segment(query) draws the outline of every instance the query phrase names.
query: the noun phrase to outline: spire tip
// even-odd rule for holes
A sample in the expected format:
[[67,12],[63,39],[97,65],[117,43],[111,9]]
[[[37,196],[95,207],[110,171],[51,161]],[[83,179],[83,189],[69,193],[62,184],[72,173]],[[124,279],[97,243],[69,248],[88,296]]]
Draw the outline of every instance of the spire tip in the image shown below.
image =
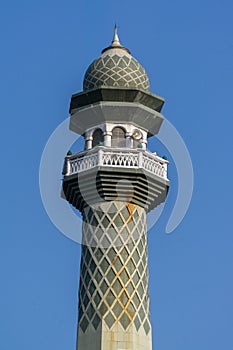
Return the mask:
[[118,35],[118,28],[116,23],[115,21],[114,28],[114,34],[113,39],[111,45],[106,48],[102,50],[102,54],[103,53],[108,50],[111,49],[112,49],[116,48],[125,50],[129,55],[130,53],[130,51],[126,48],[121,45]]
[[121,46],[118,35],[117,30],[117,26],[115,22],[114,29],[114,34],[112,42],[112,45],[117,46]]

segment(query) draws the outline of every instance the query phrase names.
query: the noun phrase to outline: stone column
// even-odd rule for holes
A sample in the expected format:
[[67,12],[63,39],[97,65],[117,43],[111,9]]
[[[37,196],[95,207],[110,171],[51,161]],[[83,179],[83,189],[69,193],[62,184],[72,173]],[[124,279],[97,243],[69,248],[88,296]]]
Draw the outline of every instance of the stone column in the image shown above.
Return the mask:
[[132,134],[128,132],[126,134],[126,147],[131,148],[133,148],[133,143]]
[[152,350],[151,328],[149,315],[147,238],[146,225],[146,212],[142,207],[117,201],[113,201],[90,207],[83,208],[83,240],[80,272],[78,329],[77,350]]
[[106,131],[104,134],[104,146],[109,147],[111,147],[111,143],[112,133],[111,131]]
[[92,133],[93,132],[89,131],[85,133],[85,149],[87,150],[92,149],[92,142],[93,140]]

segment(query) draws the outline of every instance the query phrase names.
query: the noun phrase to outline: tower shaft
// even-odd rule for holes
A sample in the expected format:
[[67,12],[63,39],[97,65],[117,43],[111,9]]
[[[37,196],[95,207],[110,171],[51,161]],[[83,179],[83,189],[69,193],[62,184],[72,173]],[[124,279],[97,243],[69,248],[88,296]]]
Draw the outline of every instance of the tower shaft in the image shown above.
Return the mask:
[[146,223],[146,214],[145,209],[139,206],[119,201],[111,201],[96,205],[88,206],[83,209],[83,237],[79,292],[79,309],[78,332],[77,349],[100,350],[148,350],[152,349],[150,320],[149,313],[148,279],[148,265]]

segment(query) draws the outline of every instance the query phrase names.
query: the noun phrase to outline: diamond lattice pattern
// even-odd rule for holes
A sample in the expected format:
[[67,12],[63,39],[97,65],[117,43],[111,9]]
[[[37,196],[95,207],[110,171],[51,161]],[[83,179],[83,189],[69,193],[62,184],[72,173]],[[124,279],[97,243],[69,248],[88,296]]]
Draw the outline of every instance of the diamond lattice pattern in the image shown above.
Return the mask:
[[149,90],[149,80],[147,75],[144,69],[139,62],[129,55],[125,55],[121,56],[116,54],[114,55],[106,55],[103,57],[101,56],[92,63],[87,70],[85,75],[84,80],[83,86],[84,90],[88,90],[93,89],[101,86],[116,87],[139,88],[137,89]]
[[83,239],[81,265],[81,273],[79,291],[79,325],[84,333],[90,322],[96,330],[102,319],[110,329],[117,321],[121,324],[125,330],[133,323],[138,331],[142,326],[147,335],[150,329],[149,312],[148,281],[147,245],[146,230],[146,215],[144,209],[138,206],[128,205],[122,205],[119,209],[119,202],[111,202],[102,210],[94,210],[88,206],[84,211],[83,216]]

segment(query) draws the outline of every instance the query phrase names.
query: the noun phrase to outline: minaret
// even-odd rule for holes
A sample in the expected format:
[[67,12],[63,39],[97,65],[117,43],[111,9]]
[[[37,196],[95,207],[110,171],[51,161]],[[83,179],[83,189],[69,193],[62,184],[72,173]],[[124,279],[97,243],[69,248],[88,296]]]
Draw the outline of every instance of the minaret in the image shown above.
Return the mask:
[[158,133],[164,117],[160,113],[165,100],[149,92],[149,79],[144,69],[131,55],[129,50],[121,45],[115,28],[114,37],[111,45],[103,50],[101,56],[90,65],[85,74],[82,92],[72,96],[70,108],[70,129],[85,138],[85,150],[65,157],[63,187],[66,200],[82,213],[83,220],[82,235],[82,251],[80,273],[78,317],[77,350],[152,350],[152,336],[149,310],[147,237],[146,214],[165,200],[169,185],[167,174],[167,161],[146,149],[148,138]]

